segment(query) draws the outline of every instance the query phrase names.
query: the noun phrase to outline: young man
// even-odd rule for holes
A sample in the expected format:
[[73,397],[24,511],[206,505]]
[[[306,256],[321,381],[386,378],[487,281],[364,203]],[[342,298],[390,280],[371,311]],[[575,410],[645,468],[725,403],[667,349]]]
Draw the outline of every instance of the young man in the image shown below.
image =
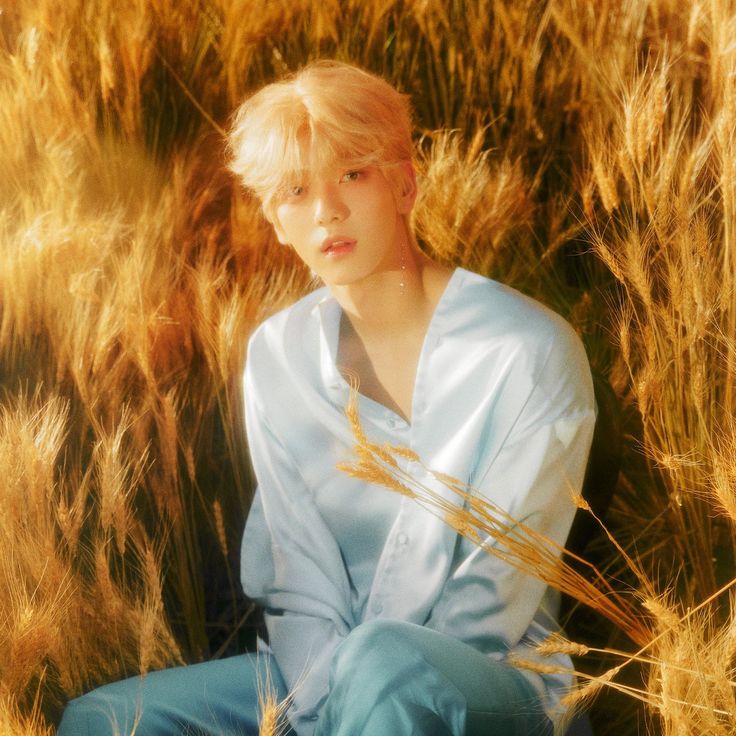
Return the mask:
[[[593,392],[584,350],[571,328],[546,308],[508,288],[462,269],[451,271],[431,261],[418,249],[409,224],[417,186],[412,160],[411,118],[407,99],[385,81],[349,65],[319,61],[255,94],[237,113],[231,134],[232,169],[258,198],[281,243],[290,245],[325,285],[260,325],[250,340],[244,381],[249,445],[259,487],[243,538],[242,569],[245,591],[264,606],[269,641],[260,654],[170,670],[107,686],[69,704],[60,733],[108,733],[111,720],[127,733],[138,716],[137,734],[258,732],[257,684],[267,670],[280,698],[290,694],[289,723],[298,736],[369,736],[531,734],[550,732],[568,676],[521,672],[505,661],[510,653],[534,657],[534,648],[555,626],[556,596],[543,585],[476,547],[412,500],[339,472],[335,465],[350,458],[353,438],[344,412],[354,380],[358,382],[361,422],[372,441],[410,447],[425,465],[406,459],[402,469],[428,484],[437,483],[423,466],[457,477],[515,517],[563,544],[574,514],[570,492],[581,485],[594,422]],[[554,664],[570,664],[563,655]]]

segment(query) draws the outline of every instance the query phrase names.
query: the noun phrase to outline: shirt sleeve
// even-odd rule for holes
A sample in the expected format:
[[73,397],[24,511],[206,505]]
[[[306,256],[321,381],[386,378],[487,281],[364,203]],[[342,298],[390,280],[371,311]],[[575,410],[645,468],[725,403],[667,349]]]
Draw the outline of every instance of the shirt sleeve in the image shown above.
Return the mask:
[[[581,489],[595,421],[595,408],[591,377],[584,349],[569,327],[553,344],[503,444],[490,458],[479,451],[480,463],[473,482],[473,491],[497,505],[514,518],[561,545],[565,542],[576,509],[571,496]],[[544,611],[543,601],[556,601],[556,596],[545,595],[548,591],[545,583],[518,570],[468,539],[460,539],[457,545],[451,574],[434,606],[427,625],[466,642],[483,652],[503,654],[540,631],[542,636],[555,625],[556,610]],[[488,545],[495,543],[487,536],[480,541]]]
[[349,584],[337,544],[324,523],[286,446],[272,431],[259,400],[258,384],[250,370],[245,369],[246,419],[250,452],[258,483],[258,489],[245,527],[241,555],[241,575],[245,593],[264,606],[270,646],[293,699],[287,715],[300,736],[312,733],[319,708],[327,695],[329,667],[335,649],[354,625],[349,604]]

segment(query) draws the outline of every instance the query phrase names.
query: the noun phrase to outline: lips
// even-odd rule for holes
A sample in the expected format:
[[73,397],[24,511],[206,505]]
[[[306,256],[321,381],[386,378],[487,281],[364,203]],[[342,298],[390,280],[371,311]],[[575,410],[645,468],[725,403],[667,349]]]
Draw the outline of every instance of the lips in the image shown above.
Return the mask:
[[350,252],[354,249],[356,242],[354,239],[343,236],[330,236],[324,240],[320,249],[322,253],[328,256],[335,256],[345,254]]

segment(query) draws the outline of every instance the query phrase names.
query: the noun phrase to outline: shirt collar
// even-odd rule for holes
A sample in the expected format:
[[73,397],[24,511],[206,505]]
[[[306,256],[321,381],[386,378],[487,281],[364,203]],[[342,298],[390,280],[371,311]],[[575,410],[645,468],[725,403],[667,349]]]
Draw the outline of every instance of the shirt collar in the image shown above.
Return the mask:
[[344,385],[344,380],[337,367],[337,351],[342,310],[336,299],[328,292],[316,305],[320,328],[320,368],[323,381],[329,392],[333,393],[340,392]]

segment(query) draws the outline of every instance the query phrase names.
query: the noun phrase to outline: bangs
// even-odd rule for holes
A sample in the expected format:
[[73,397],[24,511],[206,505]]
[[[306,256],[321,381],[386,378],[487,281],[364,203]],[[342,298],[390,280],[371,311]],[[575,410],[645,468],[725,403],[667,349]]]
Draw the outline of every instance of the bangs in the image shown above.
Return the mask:
[[381,167],[385,164],[384,152],[365,146],[356,145],[356,140],[342,129],[336,126],[310,125],[290,139],[286,138],[281,141],[274,158],[264,164],[264,184],[268,180],[264,193],[270,191],[273,196],[278,196],[289,187],[308,180],[311,172],[323,171],[333,167],[348,169],[359,169],[371,166]]
[[239,165],[243,167],[240,175],[244,182],[260,198],[267,214],[272,200],[277,199],[292,186],[307,181],[311,172],[325,170],[334,166],[348,169],[374,166],[379,168],[385,165],[385,151],[373,141],[366,141],[366,136],[358,136],[343,127],[312,119],[305,109],[304,114],[295,119],[291,114],[288,119],[282,118],[259,138],[253,140],[261,145],[253,146],[251,151],[240,150]]

